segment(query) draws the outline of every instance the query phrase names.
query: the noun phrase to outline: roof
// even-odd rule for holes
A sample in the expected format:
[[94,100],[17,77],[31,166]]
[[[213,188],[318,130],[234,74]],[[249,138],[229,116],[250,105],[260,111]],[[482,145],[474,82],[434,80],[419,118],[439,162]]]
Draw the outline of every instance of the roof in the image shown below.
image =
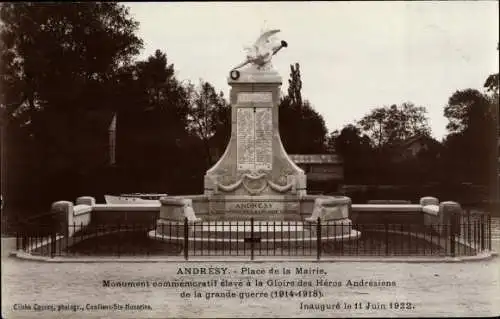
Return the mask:
[[426,135],[416,135],[414,136],[413,136],[404,140],[394,144],[394,147],[399,148],[404,147],[402,148],[407,147],[412,144],[420,140],[423,140],[437,142],[436,140],[431,137]]
[[289,154],[290,159],[295,163],[298,164],[314,163],[317,164],[340,164],[343,162],[339,155],[333,154]]

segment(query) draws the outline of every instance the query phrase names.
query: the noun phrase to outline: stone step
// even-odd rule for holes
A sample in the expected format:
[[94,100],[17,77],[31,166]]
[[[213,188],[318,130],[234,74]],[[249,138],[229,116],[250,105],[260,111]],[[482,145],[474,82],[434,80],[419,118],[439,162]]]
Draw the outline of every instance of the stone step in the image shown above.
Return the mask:
[[[306,223],[300,221],[294,222],[282,222],[254,221],[253,226],[253,238],[287,239],[316,237],[316,224]],[[211,222],[203,221],[188,224],[189,237],[206,238],[232,238],[239,239],[250,238],[252,235],[252,225],[250,221],[228,222]],[[177,222],[164,221],[156,227],[156,233],[171,237],[184,237],[184,225]],[[336,237],[338,235],[346,234],[352,231],[352,227],[350,224],[332,223],[321,226],[321,231],[323,235]]]
[[[235,240],[227,241],[229,240],[207,239],[202,239],[189,241],[189,250],[195,252],[199,252],[203,253],[203,250],[209,251],[214,250],[222,250],[229,253],[239,251],[250,250],[252,246],[252,243],[244,240]],[[261,240],[253,243],[253,247],[254,251],[271,251],[279,249],[293,251],[301,250],[299,251],[314,249],[317,247],[317,242],[315,238],[311,238],[304,240],[282,240],[276,239],[276,241],[272,240],[261,239]]]
[[[252,233],[252,227],[250,223],[244,222],[236,224],[200,224],[195,224],[191,225],[191,230],[194,236],[194,237],[207,238],[250,238]],[[261,222],[254,222],[253,231],[253,238],[306,238],[311,237],[311,232],[309,228],[300,223],[290,225],[288,224],[277,224]]]
[[[254,233],[253,241],[250,235],[244,236],[241,234],[229,236],[225,236],[223,232],[214,233],[214,235],[209,237],[205,234],[190,233],[188,239],[189,251],[208,250],[224,250],[229,252],[244,249],[250,249],[252,242],[255,250],[265,250],[284,249],[288,250],[313,249],[317,244],[317,236],[305,228],[300,232],[293,232],[294,235],[281,237],[281,233],[277,233],[275,238],[273,233],[263,232],[259,234]],[[324,243],[338,241],[346,241],[359,239],[360,234],[358,231],[352,230],[349,233],[333,235],[321,236],[321,242]],[[150,231],[149,236],[157,240],[165,241],[183,245],[185,239],[181,234],[180,236],[173,234],[163,233],[156,231]]]

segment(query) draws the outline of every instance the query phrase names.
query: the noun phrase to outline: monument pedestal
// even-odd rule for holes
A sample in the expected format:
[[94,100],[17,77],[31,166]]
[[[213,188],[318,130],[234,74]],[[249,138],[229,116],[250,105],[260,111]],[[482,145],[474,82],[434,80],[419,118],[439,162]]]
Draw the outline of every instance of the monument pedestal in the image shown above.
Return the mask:
[[[260,71],[255,68],[250,68],[245,70],[231,72],[228,82],[231,87],[230,100],[232,106],[231,119],[232,125],[230,141],[223,155],[217,163],[206,173],[204,183],[205,194],[216,198],[219,203],[225,198],[233,202],[237,198],[248,198],[241,204],[249,206],[248,202],[253,200],[247,197],[254,197],[256,201],[274,198],[283,198],[291,195],[297,198],[306,194],[306,177],[302,169],[295,165],[284,150],[279,133],[278,109],[280,100],[280,91],[282,79],[276,71]],[[260,209],[266,215],[265,210],[273,211],[277,209],[272,205],[265,207],[261,205]]]

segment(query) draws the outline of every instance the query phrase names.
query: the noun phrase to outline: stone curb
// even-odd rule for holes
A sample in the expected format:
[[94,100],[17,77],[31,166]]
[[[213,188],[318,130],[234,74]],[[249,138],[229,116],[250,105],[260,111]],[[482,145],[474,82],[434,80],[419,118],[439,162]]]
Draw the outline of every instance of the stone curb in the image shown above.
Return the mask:
[[43,256],[37,256],[29,254],[23,251],[14,251],[9,254],[18,259],[54,263],[156,263],[160,262],[165,263],[224,262],[250,262],[254,263],[275,262],[314,262],[321,263],[328,262],[332,263],[345,262],[367,262],[390,263],[441,263],[468,262],[489,260],[499,255],[494,251],[482,253],[474,256],[448,257],[408,257],[404,258],[398,257],[323,257],[319,260],[312,258],[305,257],[293,258],[287,258],[268,256],[257,256],[255,260],[250,260],[250,256],[234,256],[226,258],[219,256],[205,256],[202,258],[195,256],[186,261],[182,256],[158,257],[119,257],[103,258],[81,257],[56,257],[52,258]]

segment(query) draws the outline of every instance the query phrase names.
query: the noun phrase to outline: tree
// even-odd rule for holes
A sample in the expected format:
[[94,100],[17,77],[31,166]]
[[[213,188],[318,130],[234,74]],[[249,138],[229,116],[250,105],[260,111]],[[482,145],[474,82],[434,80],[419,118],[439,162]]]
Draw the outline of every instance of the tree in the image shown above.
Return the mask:
[[[128,8],[116,3],[24,3],[4,3],[0,8],[2,49],[1,58],[2,105],[7,111],[10,152],[10,163],[17,167],[10,167],[9,171],[30,176],[29,183],[19,189],[17,194],[36,193],[50,202],[54,197],[47,196],[43,183],[49,180],[56,186],[52,190],[60,196],[72,196],[78,185],[79,175],[87,164],[84,157],[92,142],[93,134],[106,129],[108,123],[100,123],[89,111],[101,109],[110,109],[112,95],[108,89],[121,66],[126,66],[142,47],[142,41],[134,34],[139,24],[129,17]],[[76,178],[69,188],[63,180]]]
[[335,139],[333,143],[336,151],[343,156],[359,155],[365,151],[370,149],[371,147],[369,138],[366,134],[362,135],[361,130],[353,124],[349,124],[344,127],[339,134]]
[[398,106],[394,105],[376,108],[362,118],[358,123],[361,128],[370,138],[374,144],[379,150],[386,146],[390,146],[416,135],[430,135],[430,131],[425,107],[416,106],[409,101]]
[[[87,93],[113,76],[119,67],[130,62],[131,57],[139,53],[142,43],[134,34],[138,26],[137,22],[128,17],[129,13],[127,8],[116,3],[39,4],[26,2],[19,4],[3,4],[0,13],[3,24],[1,36],[4,46],[2,53],[3,64],[2,75],[8,79],[6,87],[17,87],[17,92],[7,91],[7,103],[18,102],[22,104],[15,109],[11,109],[10,113],[27,111],[48,106],[55,108],[68,109],[67,103],[81,99]],[[14,96],[8,94],[13,92]]]
[[[498,103],[499,90],[500,84],[499,74],[498,72],[494,74],[489,75],[484,84],[484,86],[487,90],[493,97],[497,99],[497,105]],[[497,43],[497,52],[499,48],[499,47]]]
[[499,90],[499,81],[500,83],[499,77],[499,73],[495,73],[497,74],[491,74],[486,80],[484,84],[484,86],[487,90],[490,93],[497,96],[498,98]]
[[387,122],[389,117],[388,114],[388,109],[381,107],[382,108],[377,108],[371,111],[371,113],[363,117],[358,123],[362,128],[375,144],[379,149],[388,141],[388,137],[385,131],[386,131]]
[[487,96],[475,89],[466,89],[464,90],[457,90],[449,99],[447,104],[444,109],[444,116],[450,121],[447,125],[447,130],[451,133],[459,133],[468,130],[474,130],[481,127],[489,121],[490,113],[490,102]]
[[327,131],[324,120],[320,114],[316,112],[308,101],[302,99],[301,91],[302,85],[299,63],[295,63],[295,69],[292,64],[289,83],[288,94],[282,98],[279,107],[279,127],[281,139],[287,152],[293,154],[301,154],[324,153],[326,150],[326,139]]
[[444,114],[449,120],[447,127],[449,133],[446,138],[445,144],[446,148],[446,165],[448,177],[456,181],[467,181],[490,186],[490,199],[498,198],[498,180],[496,173],[498,166],[498,146],[499,104],[499,82],[498,73],[489,75],[484,83],[485,93],[470,88],[454,92],[450,98],[444,110]]
[[302,84],[300,72],[300,67],[299,63],[295,63],[295,69],[293,65],[290,65],[291,72],[290,74],[290,78],[288,81],[289,85],[288,90],[288,97],[290,98],[292,106],[293,105],[302,105],[302,98],[301,94]]
[[[379,183],[389,183],[398,184],[403,178],[405,183],[410,182],[406,170],[399,170],[406,173],[402,175],[393,163],[393,159],[394,155],[401,151],[400,146],[402,142],[406,141],[412,137],[421,136],[430,136],[430,129],[427,120],[425,107],[417,106],[410,102],[406,102],[398,106],[394,104],[390,106],[379,107],[374,109],[357,122],[360,129],[360,135],[364,133],[367,137],[366,141],[370,141],[373,149],[365,151],[365,157],[371,160],[358,165],[370,167],[366,173],[369,180]],[[397,167],[403,167],[408,163],[400,163]]]
[[486,185],[488,182],[488,178],[491,173],[492,167],[490,164],[490,155],[493,151],[495,135],[494,133],[494,122],[492,102],[486,95],[474,89],[457,90],[448,100],[448,104],[444,109],[444,115],[448,118],[449,122],[447,126],[449,133],[446,137],[445,142],[445,160],[449,179],[458,182],[471,182]]
[[498,161],[500,149],[500,114],[499,91],[500,82],[499,77],[499,72],[491,75],[485,80],[484,86],[489,94],[490,102],[492,108],[492,113],[494,121],[491,128],[491,135],[496,137],[491,140],[490,161],[490,165],[491,169],[490,174],[490,200],[497,202],[496,207],[498,211],[500,200],[500,169]]
[[337,135],[333,131],[330,139],[329,144],[333,146],[337,154],[338,154],[343,158],[345,177],[346,182],[351,183],[355,183],[359,182],[364,183],[371,179],[372,171],[373,153],[370,139],[366,134],[362,134],[360,129],[353,124],[346,125]]
[[189,102],[186,90],[174,76],[174,65],[168,63],[167,55],[157,49],[154,54],[143,61],[138,61],[133,65],[123,69],[116,83],[116,99],[118,107],[118,155],[118,163],[121,167],[122,172],[134,178],[119,184],[122,186],[135,187],[134,191],[155,192],[159,191],[172,193],[183,178],[178,171],[192,171],[191,158],[186,154],[192,151],[188,149],[191,144],[186,141],[190,139],[187,131],[188,123]]
[[216,123],[215,133],[210,140],[210,144],[212,148],[211,154],[212,152],[213,162],[214,162],[220,158],[228,145],[231,134],[231,105],[226,105],[228,106],[218,108],[216,116],[217,120]]
[[188,87],[190,104],[190,108],[188,117],[189,121],[189,130],[197,136],[202,142],[205,152],[207,163],[207,167],[212,165],[215,161],[214,147],[211,142],[216,134],[217,130],[229,124],[227,115],[230,110],[222,92],[217,94],[214,87],[209,83],[201,80],[197,89],[191,84]]

